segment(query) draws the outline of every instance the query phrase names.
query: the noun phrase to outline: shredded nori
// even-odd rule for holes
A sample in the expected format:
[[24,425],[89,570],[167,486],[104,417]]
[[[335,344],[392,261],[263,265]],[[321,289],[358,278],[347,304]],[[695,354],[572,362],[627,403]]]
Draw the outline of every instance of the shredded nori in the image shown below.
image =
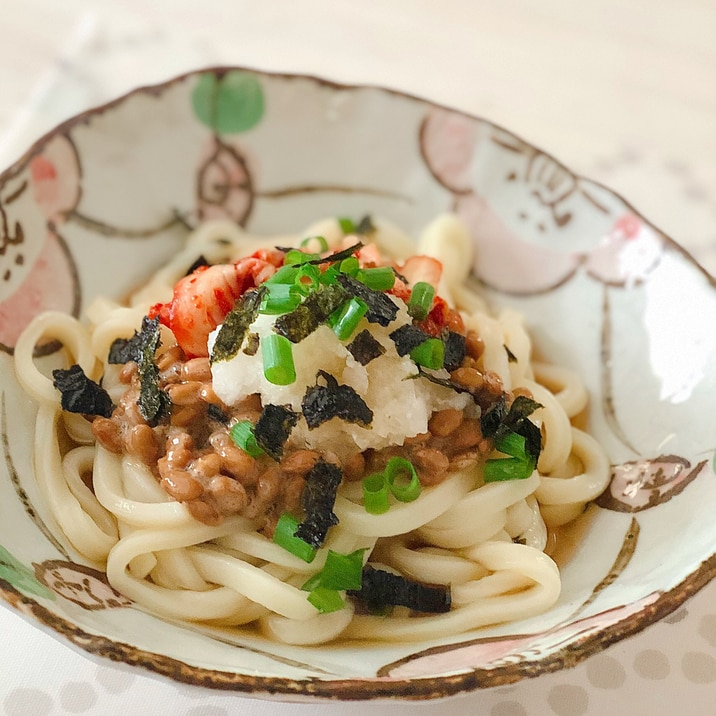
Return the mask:
[[480,418],[481,426],[481,431],[484,437],[493,438],[497,433],[507,414],[506,397],[504,392],[487,410],[482,413]]
[[342,472],[336,465],[319,459],[306,477],[306,481],[301,498],[303,508],[305,512],[305,518],[298,526],[294,535],[313,547],[317,549],[323,545],[328,531],[332,526],[337,525],[339,520],[333,511],[336,497],[336,491],[342,480]]
[[[313,429],[335,417],[350,423],[355,423],[366,427],[373,421],[373,412],[367,405],[363,399],[351,386],[339,384],[333,376],[323,370],[319,370],[317,376],[317,382],[315,386],[308,388],[302,401],[302,411],[309,429]],[[325,381],[325,386],[318,383],[319,377]]]
[[328,285],[321,285],[306,298],[303,303],[292,311],[277,317],[274,326],[274,331],[283,336],[293,343],[298,343],[309,335],[328,319],[331,314],[341,306],[348,297],[347,293],[338,283]]
[[283,454],[283,449],[292,429],[297,423],[300,415],[286,406],[267,404],[264,408],[254,428],[254,436],[257,442],[269,456],[278,462]]
[[365,317],[369,322],[376,323],[384,327],[388,326],[396,317],[398,312],[398,307],[390,298],[387,294],[370,288],[363,283],[352,277],[343,273],[339,273],[335,278],[349,295],[359,298],[365,302],[368,307],[368,310]]
[[258,315],[261,303],[267,289],[263,286],[244,293],[236,302],[233,308],[227,315],[218,333],[212,350],[211,363],[233,358],[239,351],[249,328]]
[[408,579],[402,576],[366,565],[362,573],[362,585],[360,590],[349,590],[347,593],[365,603],[371,610],[389,605],[404,606],[416,611],[426,613],[445,613],[450,611],[451,605],[451,593],[449,585],[432,585]]
[[[310,260],[301,263],[300,265],[316,265],[316,266],[328,263],[334,263],[342,261],[352,256],[357,251],[363,247],[363,242],[357,242],[349,247],[333,253],[325,257]],[[276,249],[285,253],[296,250],[295,247],[287,247],[275,246]]]
[[225,425],[228,425],[230,418],[220,407],[214,404],[209,403],[207,407],[207,415],[209,418]]
[[327,263],[334,263],[342,261],[352,256],[357,251],[363,247],[363,242],[358,242],[347,248],[334,253],[324,258],[314,259],[303,264],[314,265],[319,265]]
[[450,379],[437,376],[420,366],[417,366],[418,370],[418,376],[424,378],[433,383],[454,391],[458,393],[466,393],[471,394],[470,390],[464,386],[458,384]]
[[433,337],[418,327],[412,324],[405,324],[388,335],[395,344],[398,355],[403,356],[408,354],[415,348]]
[[504,347],[507,354],[508,360],[508,362],[517,362],[517,358],[514,353],[513,353],[505,343]]
[[110,348],[108,359],[109,363],[119,364],[133,361],[137,363],[140,382],[140,392],[137,402],[138,407],[141,414],[148,424],[153,425],[169,412],[171,402],[167,393],[159,387],[159,371],[154,361],[156,351],[160,344],[160,322],[158,317],[151,319],[145,316],[142,321],[141,331],[136,333],[129,339],[116,339]]
[[355,233],[361,235],[366,235],[371,234],[377,229],[373,223],[371,215],[366,215],[360,219],[358,223],[355,227]]
[[67,369],[56,369],[52,371],[53,385],[61,392],[61,405],[62,409],[69,412],[108,418],[111,416],[114,407],[108,393],[98,384],[87,377],[80,365],[76,364]]
[[447,330],[442,337],[445,346],[444,361],[444,366],[448,371],[452,371],[461,366],[466,354],[466,338],[462,334]]
[[188,268],[185,275],[187,276],[191,274],[199,268],[206,266],[210,266],[209,262],[203,254],[200,254],[197,258]]
[[246,344],[243,349],[243,353],[249,356],[253,356],[257,353],[259,346],[260,342],[260,338],[258,333],[249,333],[246,339]]
[[543,405],[523,395],[516,397],[507,412],[504,393],[497,402],[481,416],[481,427],[483,436],[497,442],[508,433],[513,432],[525,437],[525,453],[537,461],[541,451],[541,430],[527,417]]
[[385,349],[380,342],[373,337],[368,329],[365,329],[357,334],[351,343],[347,345],[347,349],[360,364],[364,366],[385,353]]
[[[141,331],[135,331],[133,336],[128,339],[117,338],[111,345],[108,356],[108,364],[122,364],[133,361],[139,364],[145,357],[146,349],[156,341],[155,350],[159,345],[160,322],[158,316],[150,320],[146,315],[142,321]],[[154,354],[152,351],[152,359]]]

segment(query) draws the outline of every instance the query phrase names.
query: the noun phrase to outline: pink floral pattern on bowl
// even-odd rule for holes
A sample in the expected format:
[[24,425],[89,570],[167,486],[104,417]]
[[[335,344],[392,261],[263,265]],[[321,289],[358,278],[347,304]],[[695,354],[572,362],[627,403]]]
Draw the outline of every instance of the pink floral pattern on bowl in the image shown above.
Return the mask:
[[[711,459],[716,441],[708,419],[716,383],[716,341],[704,327],[716,324],[716,286],[685,252],[611,191],[570,172],[554,158],[489,122],[385,89],[341,86],[313,78],[220,68],[185,75],[159,86],[139,90],[70,121],[41,140],[0,177],[0,424],[4,459],[0,461],[0,499],[6,507],[0,530],[0,593],[12,606],[91,652],[193,683],[286,698],[430,698],[514,681],[570,666],[672,611],[716,574],[716,533],[712,528],[716,491]],[[477,250],[473,276],[491,303],[523,311],[541,357],[577,369],[593,397],[586,420],[613,462],[611,486],[591,509],[579,554],[564,566],[565,600],[540,617],[428,643],[353,648],[345,645],[298,649],[269,643],[256,636],[159,622],[117,595],[93,568],[79,563],[52,539],[32,499],[31,441],[34,413],[13,377],[11,352],[20,329],[39,311],[54,307],[77,315],[99,293],[122,297],[174,251],[189,227],[206,218],[228,218],[259,233],[292,231],[324,215],[382,215],[414,234],[437,213],[453,210],[467,223]],[[671,548],[674,524],[680,525],[679,543],[690,545],[688,555]]]

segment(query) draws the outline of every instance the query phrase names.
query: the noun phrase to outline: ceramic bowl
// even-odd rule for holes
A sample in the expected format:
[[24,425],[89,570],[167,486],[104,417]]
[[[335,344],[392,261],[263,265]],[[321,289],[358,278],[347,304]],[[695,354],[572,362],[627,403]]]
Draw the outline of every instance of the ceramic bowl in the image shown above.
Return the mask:
[[[712,465],[716,436],[710,419],[716,387],[716,293],[713,280],[679,247],[610,190],[572,173],[553,158],[501,127],[400,93],[378,88],[343,86],[314,78],[223,68],[192,73],[154,87],[141,88],[105,106],[81,114],[45,136],[0,177],[0,593],[22,616],[84,650],[186,682],[276,698],[429,698],[504,684],[571,666],[671,612],[713,576],[716,569],[716,481]],[[327,215],[381,215],[414,234],[439,213],[452,210],[466,222],[477,248],[473,276],[492,306],[512,306],[524,314],[541,357],[577,370],[590,391],[589,429],[606,448],[612,466],[610,485],[580,522],[571,554],[562,556],[563,591],[557,605],[539,617],[427,643],[303,648],[275,645],[252,635],[211,633],[198,627],[164,622],[140,610],[110,589],[103,574],[82,564],[51,539],[34,486],[31,453],[35,408],[19,389],[13,373],[13,347],[22,328],[41,309],[59,309],[77,316],[100,293],[121,298],[181,245],[187,219],[227,217],[257,233],[291,232]],[[51,344],[40,360],[53,361]]]

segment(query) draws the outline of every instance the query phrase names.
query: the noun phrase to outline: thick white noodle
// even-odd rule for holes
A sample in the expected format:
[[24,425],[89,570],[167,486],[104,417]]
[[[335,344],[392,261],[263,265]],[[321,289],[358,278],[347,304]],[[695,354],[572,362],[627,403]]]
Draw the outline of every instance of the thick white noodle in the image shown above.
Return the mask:
[[388,619],[372,616],[356,615],[343,634],[346,638],[356,638],[386,641],[410,641],[441,638],[448,634],[462,633],[475,628],[524,618],[541,613],[553,605],[559,595],[560,579],[557,566],[547,555],[530,547],[517,544],[493,541],[484,543],[473,551],[473,558],[492,573],[506,572],[519,575],[520,582],[529,586],[515,593],[500,593],[490,596],[480,597],[467,604],[459,604],[448,613],[416,619],[409,617],[392,617]]
[[[532,417],[542,430],[544,444],[537,470],[526,480],[483,484],[479,465],[452,473],[442,484],[425,488],[415,502],[394,504],[384,515],[370,515],[363,507],[360,482],[341,485],[334,509],[340,521],[310,564],[301,560],[257,532],[257,523],[236,516],[213,528],[196,521],[185,506],[169,498],[150,469],[135,458],[116,455],[95,444],[90,424],[83,416],[60,415],[59,393],[32,355],[37,344],[50,339],[61,341],[69,364],[79,363],[90,378],[100,380],[116,401],[126,387],[118,379],[120,367],[105,365],[107,351],[116,338],[129,338],[139,327],[149,305],[170,299],[175,283],[200,254],[212,262],[235,260],[261,247],[298,244],[301,238],[324,234],[331,249],[350,243],[335,219],[324,220],[296,236],[257,239],[229,222],[207,222],[192,233],[186,245],[132,297],[130,309],[102,297],[88,308],[89,330],[74,318],[52,311],[32,320],[16,345],[15,362],[19,383],[39,404],[35,442],[36,475],[42,500],[39,509],[60,543],[106,573],[113,587],[146,609],[167,618],[227,625],[257,624],[266,636],[289,644],[310,646],[340,637],[400,641],[439,638],[487,625],[528,617],[548,609],[559,596],[560,582],[557,566],[545,553],[549,528],[573,519],[606,487],[610,466],[598,442],[569,423],[586,408],[587,392],[573,371],[532,361],[530,337],[521,315],[508,309],[495,318],[486,312],[484,301],[467,285],[473,247],[466,230],[454,217],[445,216],[429,225],[421,237],[420,250],[442,262],[443,272],[438,293],[461,310],[466,327],[479,333],[485,345],[480,367],[499,376],[506,391],[525,387],[543,407]],[[399,607],[390,618],[354,614],[352,605],[333,614],[317,614],[301,585],[323,568],[329,549],[344,554],[360,549],[373,564],[425,582],[452,585],[453,610],[446,614],[413,618]],[[405,259],[413,251],[410,239],[396,227],[379,220],[370,239],[392,256]],[[75,446],[62,454],[59,434],[65,431]],[[170,346],[174,337],[163,327],[161,351]],[[91,471],[93,492],[84,482]]]

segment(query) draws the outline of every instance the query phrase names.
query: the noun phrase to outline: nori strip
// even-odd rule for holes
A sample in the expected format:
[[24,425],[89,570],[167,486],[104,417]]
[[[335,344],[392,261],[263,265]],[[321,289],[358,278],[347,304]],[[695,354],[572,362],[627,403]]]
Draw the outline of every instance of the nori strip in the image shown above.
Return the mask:
[[320,458],[306,477],[306,481],[301,498],[303,508],[305,512],[305,518],[298,526],[294,535],[316,549],[320,548],[325,540],[328,530],[339,521],[333,510],[335,502],[337,489],[342,479],[342,472],[337,466]]
[[403,356],[408,354],[415,348],[433,337],[418,327],[412,324],[405,324],[388,335],[395,344],[398,355]]
[[359,298],[367,304],[368,310],[365,317],[369,322],[376,323],[384,327],[388,326],[396,318],[398,311],[398,307],[385,293],[371,289],[363,283],[344,273],[339,273],[336,277],[337,280],[349,295]]
[[497,442],[511,431],[525,437],[525,453],[537,460],[541,451],[541,430],[534,424],[527,417],[543,405],[524,395],[516,396],[508,412],[506,408],[504,394],[493,406],[482,415],[481,420],[482,435]]
[[80,365],[76,364],[67,369],[56,369],[52,371],[53,385],[61,392],[61,408],[69,412],[110,418],[114,407],[108,393],[98,384],[87,377]]
[[151,319],[145,316],[142,321],[141,331],[136,333],[129,339],[118,339],[114,341],[109,351],[108,362],[118,364],[133,361],[137,363],[140,382],[140,393],[137,403],[140,413],[149,425],[153,425],[168,412],[171,402],[167,393],[159,388],[159,372],[154,360],[155,353],[160,344],[160,323],[158,317]]
[[[297,264],[297,266],[314,265],[318,266],[327,263],[334,263],[342,261],[347,258],[351,257],[354,253],[363,247],[363,242],[357,242],[351,246],[329,255],[323,258],[314,259]],[[295,247],[285,247],[275,246],[276,249],[285,253],[295,250]]]
[[132,361],[140,363],[144,356],[146,347],[152,343],[157,339],[155,351],[159,344],[158,339],[160,322],[158,316],[150,320],[146,315],[142,321],[142,326],[140,332],[135,331],[133,336],[128,339],[117,338],[111,345],[108,356],[108,363],[113,364],[122,364]]
[[277,317],[274,326],[274,331],[283,336],[293,343],[298,343],[309,335],[325,322],[332,313],[339,308],[348,297],[347,293],[338,283],[320,286],[307,297],[304,302],[292,311]]
[[[373,412],[367,405],[361,396],[351,387],[347,385],[340,385],[334,377],[323,370],[318,370],[316,385],[307,390],[302,401],[302,411],[309,429],[313,429],[335,417],[350,423],[356,423],[365,427],[373,421]],[[322,377],[327,385],[318,385],[318,377]]]
[[362,585],[360,590],[349,590],[347,593],[367,604],[371,609],[388,605],[404,606],[416,611],[427,613],[445,613],[450,611],[451,605],[451,594],[449,585],[430,585],[366,565],[362,573]]
[[347,349],[360,364],[364,366],[385,353],[385,349],[380,342],[375,339],[367,329],[365,329],[357,334],[351,343],[347,345]]
[[450,371],[457,369],[462,363],[466,354],[466,338],[459,333],[447,330],[442,336],[445,347],[444,362],[444,368]]
[[458,393],[472,393],[469,389],[456,383],[450,379],[445,378],[441,378],[428,371],[421,366],[417,366],[419,378],[420,377],[424,378],[433,383],[454,391]]
[[246,339],[246,344],[243,349],[243,353],[249,356],[253,356],[257,353],[259,346],[260,342],[260,338],[258,333],[249,333]]
[[191,274],[199,268],[206,266],[210,266],[209,262],[203,254],[200,254],[197,258],[188,268],[185,274],[187,276]]
[[316,259],[306,262],[301,265],[320,265],[326,263],[334,263],[342,261],[352,256],[357,251],[363,247],[363,242],[357,242],[357,243],[347,248],[329,255],[324,258]]
[[240,349],[250,325],[256,320],[263,297],[266,292],[264,286],[244,293],[237,301],[233,308],[227,315],[218,333],[212,350],[211,363],[234,358]]
[[266,404],[254,428],[254,436],[257,442],[269,456],[278,462],[283,454],[283,447],[289,436],[291,431],[299,419],[299,414],[285,406]]
[[371,234],[377,229],[373,223],[372,218],[369,214],[361,218],[358,223],[355,227],[355,233],[361,235],[366,235]]
[[483,412],[480,418],[481,427],[481,431],[484,437],[490,438],[494,438],[505,419],[507,413],[506,398],[504,392],[487,410]]
[[218,406],[214,404],[209,403],[207,407],[207,415],[209,418],[225,425],[228,425],[230,419],[228,415]]

